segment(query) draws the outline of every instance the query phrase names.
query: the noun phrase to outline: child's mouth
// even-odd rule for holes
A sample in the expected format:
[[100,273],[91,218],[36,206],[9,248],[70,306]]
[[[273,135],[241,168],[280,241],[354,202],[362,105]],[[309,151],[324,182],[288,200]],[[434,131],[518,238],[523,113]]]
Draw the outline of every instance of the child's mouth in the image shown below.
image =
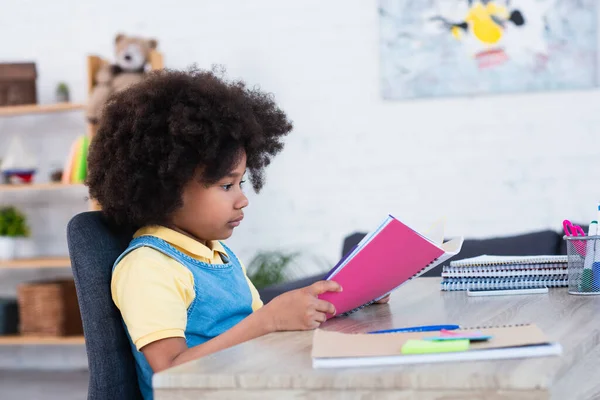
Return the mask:
[[228,225],[232,227],[236,227],[239,226],[244,217],[243,218],[243,215],[233,220],[228,222]]

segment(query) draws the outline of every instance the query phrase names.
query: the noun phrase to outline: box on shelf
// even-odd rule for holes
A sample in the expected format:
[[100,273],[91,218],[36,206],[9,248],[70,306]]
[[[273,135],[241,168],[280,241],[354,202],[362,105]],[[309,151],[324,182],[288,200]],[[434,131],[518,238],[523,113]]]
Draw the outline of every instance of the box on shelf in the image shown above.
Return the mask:
[[17,300],[13,298],[0,298],[0,335],[12,335],[18,333],[18,307]]
[[37,73],[35,63],[31,62],[27,63],[0,63],[0,106],[8,106],[30,104],[37,104],[37,92],[36,85]]
[[29,282],[18,285],[17,294],[19,310],[20,330],[21,334],[25,335],[48,336],[67,336],[83,334],[83,330],[74,282],[71,278],[47,281]]

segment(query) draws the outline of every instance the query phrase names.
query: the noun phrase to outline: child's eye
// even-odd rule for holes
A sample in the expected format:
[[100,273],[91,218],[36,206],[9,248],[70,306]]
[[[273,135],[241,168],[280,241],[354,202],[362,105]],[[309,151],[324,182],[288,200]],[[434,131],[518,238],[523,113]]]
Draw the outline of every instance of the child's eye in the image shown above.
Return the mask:
[[[228,184],[224,185],[221,185],[221,189],[222,188],[226,191],[228,191],[235,185],[233,184]],[[240,188],[242,187],[245,182],[246,181],[240,181]]]

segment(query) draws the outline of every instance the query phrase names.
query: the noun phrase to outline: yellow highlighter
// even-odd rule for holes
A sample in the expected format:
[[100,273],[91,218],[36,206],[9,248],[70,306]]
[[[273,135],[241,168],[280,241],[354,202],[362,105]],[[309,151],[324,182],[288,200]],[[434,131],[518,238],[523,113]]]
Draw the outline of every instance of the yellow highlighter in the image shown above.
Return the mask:
[[471,342],[467,339],[463,339],[461,340],[438,341],[418,340],[409,340],[402,346],[401,351],[402,354],[424,354],[431,353],[454,352],[467,351]]

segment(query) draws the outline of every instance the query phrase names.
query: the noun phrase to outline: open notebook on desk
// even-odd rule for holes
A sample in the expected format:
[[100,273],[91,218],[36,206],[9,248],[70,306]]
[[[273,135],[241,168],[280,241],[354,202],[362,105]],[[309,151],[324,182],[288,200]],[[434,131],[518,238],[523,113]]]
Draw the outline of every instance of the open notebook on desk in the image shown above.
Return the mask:
[[[380,224],[378,228],[366,236],[360,243],[338,262],[325,279],[337,281],[343,288],[343,292],[330,292],[322,294],[318,298],[331,302],[336,308],[337,315],[346,315],[378,300],[410,280],[424,273],[459,253],[463,242],[463,237],[456,238],[444,243],[444,228],[443,221],[435,225],[426,236],[419,233],[390,215]],[[334,317],[328,314],[328,318]]]
[[561,355],[562,351],[560,344],[553,342],[534,324],[524,324],[522,325],[493,327],[483,328],[462,328],[453,332],[458,333],[462,332],[467,333],[475,331],[483,335],[490,335],[491,339],[479,342],[471,342],[467,348],[459,351],[445,352],[430,352],[419,354],[403,354],[402,350],[404,345],[409,341],[422,340],[428,337],[438,336],[440,332],[418,332],[375,334],[348,334],[317,329],[314,334],[312,352],[313,368],[365,367],[369,366],[464,361],[524,358]]

